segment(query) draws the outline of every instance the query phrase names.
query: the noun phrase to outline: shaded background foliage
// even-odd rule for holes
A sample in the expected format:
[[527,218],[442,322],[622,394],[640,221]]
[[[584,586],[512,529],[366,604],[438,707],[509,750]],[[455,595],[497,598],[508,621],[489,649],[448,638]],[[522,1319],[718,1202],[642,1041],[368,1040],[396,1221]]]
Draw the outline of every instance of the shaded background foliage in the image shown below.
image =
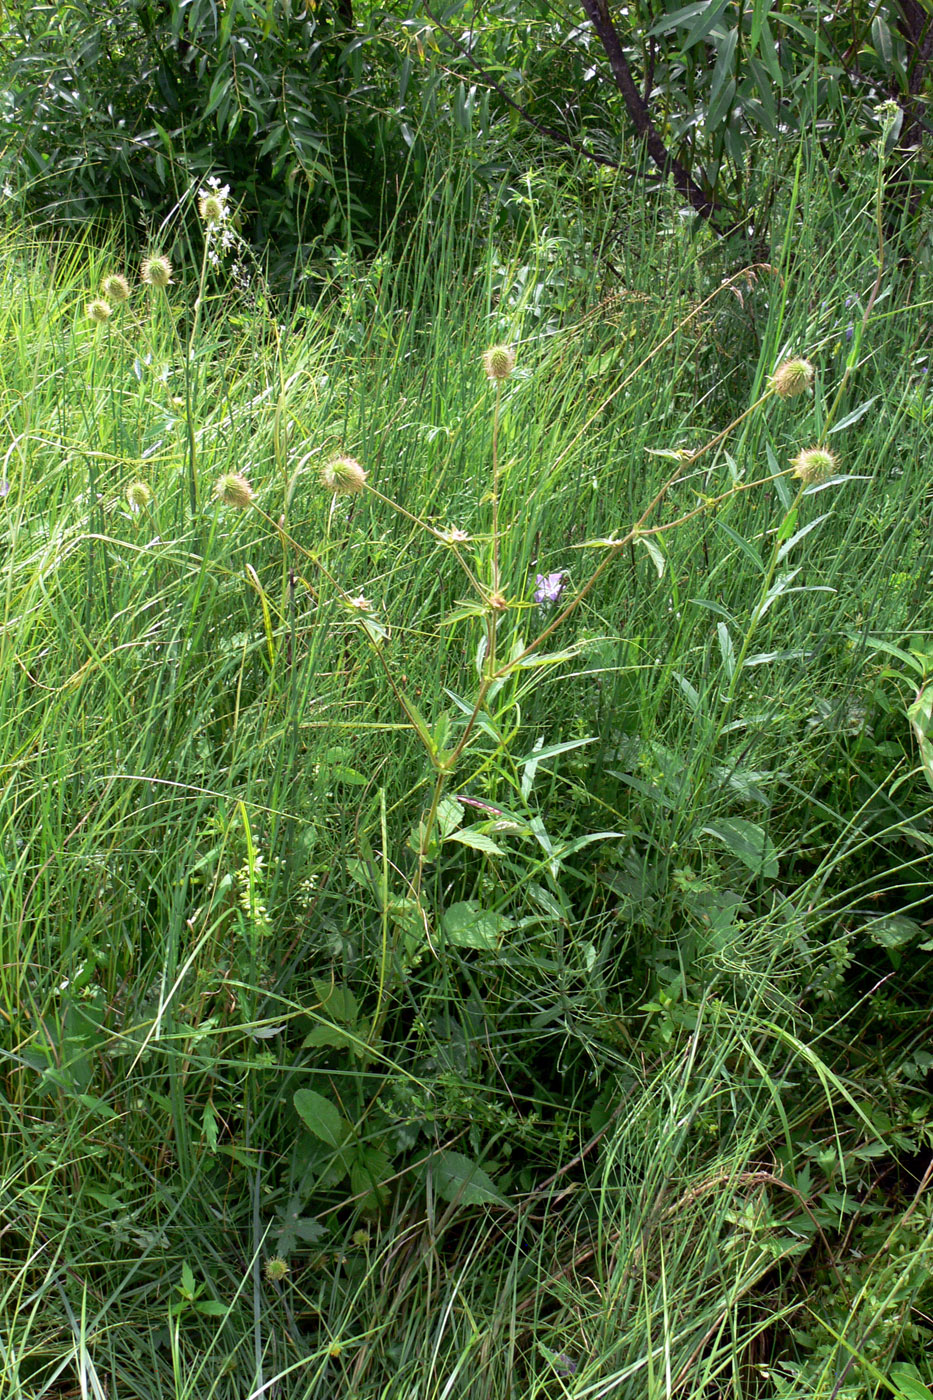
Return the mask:
[[[0,125],[3,170],[39,214],[73,222],[104,216],[146,233],[211,170],[233,183],[249,233],[259,245],[273,240],[286,262],[298,247],[352,226],[356,241],[375,239],[396,211],[412,207],[427,171],[427,152],[450,149],[469,159],[481,191],[537,162],[559,163],[573,151],[604,168],[641,162],[646,173],[670,175],[685,202],[719,229],[765,239],[777,188],[791,177],[797,134],[809,131],[829,155],[852,123],[867,144],[880,134],[876,105],[893,99],[899,111],[889,139],[900,157],[890,177],[889,220],[911,223],[909,248],[929,253],[922,216],[929,192],[929,125],[924,114],[930,86],[933,21],[917,0],[841,0],[835,4],[731,0],[648,0],[621,7],[594,0],[568,6],[545,0],[500,0],[492,5],[356,4],[346,0],[132,0],[116,9],[97,0],[76,0],[70,7],[13,5],[5,12],[3,54],[7,90]],[[476,203],[468,200],[463,218],[474,219]]]

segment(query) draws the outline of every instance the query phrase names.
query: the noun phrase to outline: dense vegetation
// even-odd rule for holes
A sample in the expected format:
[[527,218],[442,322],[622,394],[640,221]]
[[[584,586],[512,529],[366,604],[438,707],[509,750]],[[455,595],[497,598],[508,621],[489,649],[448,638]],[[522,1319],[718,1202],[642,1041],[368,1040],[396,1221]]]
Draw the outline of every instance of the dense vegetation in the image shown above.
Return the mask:
[[933,674],[926,77],[930,46],[910,4],[631,6],[624,47],[670,161],[653,162],[590,13],[504,3],[467,34],[464,13],[137,0],[107,14],[83,0],[62,11],[8,9],[0,276],[3,594],[0,658],[0,1396],[131,1400],[500,1400],[655,1396],[929,1400],[933,1394],[933,899]]

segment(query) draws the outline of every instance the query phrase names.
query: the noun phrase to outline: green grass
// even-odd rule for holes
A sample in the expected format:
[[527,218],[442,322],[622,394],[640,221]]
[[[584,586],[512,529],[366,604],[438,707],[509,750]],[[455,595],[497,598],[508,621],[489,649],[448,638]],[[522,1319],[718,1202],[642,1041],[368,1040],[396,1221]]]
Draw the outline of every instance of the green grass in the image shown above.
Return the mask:
[[[594,278],[591,230],[624,223],[629,191],[579,176],[533,186],[520,221],[490,207],[488,235],[467,237],[446,172],[413,227],[392,229],[377,259],[332,258],[317,297],[283,317],[254,268],[246,292],[183,264],[166,292],[139,287],[103,326],[84,312],[117,253],[6,232],[1,260],[4,601],[0,659],[2,1154],[0,1161],[0,1393],[141,1400],[504,1397],[928,1395],[931,1216],[922,1176],[931,1145],[928,894],[932,796],[906,718],[929,657],[928,291],[882,264],[878,294],[874,155],[861,155],[846,201],[807,153],[769,264],[746,272],[660,210],[632,222],[604,282]],[[839,453],[839,480],[805,494],[789,462],[821,439]],[[785,403],[766,389],[787,354],[806,354],[818,368],[814,393]],[[366,490],[332,497],[317,474],[335,453],[364,464]],[[515,345],[518,365],[497,396],[480,363],[490,344]],[[256,496],[242,512],[216,501],[215,481],[245,472]],[[558,607],[534,603],[536,574],[566,574]],[[140,510],[126,500],[134,481],[152,491]]]

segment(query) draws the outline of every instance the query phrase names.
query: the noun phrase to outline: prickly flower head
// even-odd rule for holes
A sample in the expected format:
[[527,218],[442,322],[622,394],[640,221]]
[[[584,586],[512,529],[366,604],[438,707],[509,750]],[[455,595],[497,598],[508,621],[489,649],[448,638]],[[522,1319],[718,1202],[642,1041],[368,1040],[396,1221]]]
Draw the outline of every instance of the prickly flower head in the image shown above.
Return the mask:
[[495,345],[485,351],[483,357],[483,364],[488,379],[492,382],[501,382],[507,380],[513,372],[515,365],[515,355],[511,347],[504,345]]
[[126,493],[126,497],[129,508],[133,513],[137,513],[149,506],[152,501],[152,492],[148,484],[142,481],[135,481],[128,486]]
[[221,190],[201,191],[198,203],[199,213],[206,224],[219,224],[225,221],[227,214],[227,207],[225,195]]
[[771,378],[771,386],[781,399],[789,399],[804,393],[812,387],[815,373],[814,367],[808,360],[801,358],[793,358],[780,363]]
[[108,301],[98,298],[89,303],[86,309],[89,319],[96,324],[103,324],[110,320],[112,313],[112,308]]
[[320,476],[324,487],[335,494],[356,494],[363,490],[368,474],[354,458],[343,456],[337,456],[323,466]]
[[165,255],[157,254],[145,259],[141,266],[141,280],[148,285],[158,288],[167,288],[173,281],[172,275],[173,269],[170,261]]
[[805,485],[812,485],[824,481],[836,473],[838,466],[838,460],[835,454],[827,448],[813,447],[800,452],[793,460],[793,476],[798,479]]
[[255,493],[249,481],[241,474],[230,472],[220,476],[215,484],[214,491],[214,497],[222,504],[244,510],[249,508],[254,499]]
[[126,277],[121,274],[111,274],[103,279],[101,287],[103,297],[115,306],[128,300],[130,296],[130,286]]

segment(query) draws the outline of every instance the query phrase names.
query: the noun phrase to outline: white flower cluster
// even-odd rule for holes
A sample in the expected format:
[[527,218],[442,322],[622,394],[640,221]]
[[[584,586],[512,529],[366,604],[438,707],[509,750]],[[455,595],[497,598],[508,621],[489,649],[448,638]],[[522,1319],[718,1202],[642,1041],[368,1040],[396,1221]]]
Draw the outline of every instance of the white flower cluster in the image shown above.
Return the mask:
[[230,209],[229,205],[230,185],[222,185],[217,177],[209,177],[199,192],[198,208],[205,226],[208,261],[213,268],[218,269],[223,255],[239,247],[240,240],[230,221]]

